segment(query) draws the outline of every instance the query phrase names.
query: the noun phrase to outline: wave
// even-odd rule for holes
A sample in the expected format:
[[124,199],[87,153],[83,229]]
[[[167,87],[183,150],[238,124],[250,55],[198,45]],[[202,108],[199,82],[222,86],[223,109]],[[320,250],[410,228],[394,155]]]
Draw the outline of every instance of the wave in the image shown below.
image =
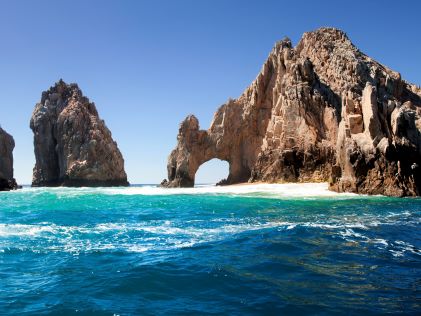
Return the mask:
[[328,183],[288,183],[286,184],[245,184],[224,186],[208,185],[198,185],[193,188],[162,188],[155,185],[135,185],[128,187],[111,187],[91,188],[87,187],[77,188],[66,188],[62,187],[52,188],[34,188],[26,187],[18,191],[13,191],[14,194],[27,193],[39,194],[46,192],[54,193],[59,195],[74,196],[89,194],[122,195],[199,195],[203,194],[224,195],[232,195],[268,197],[282,198],[283,197],[311,198],[318,197],[361,197],[361,195],[350,193],[339,193],[328,190]]
[[181,221],[159,220],[134,223],[101,223],[94,225],[66,226],[47,222],[35,224],[10,224],[0,223],[0,242],[5,247],[0,247],[0,252],[6,252],[12,249],[30,250],[36,252],[67,252],[76,254],[88,252],[113,251],[120,251],[138,253],[150,251],[163,251],[167,250],[193,247],[202,244],[237,238],[240,234],[248,232],[270,230],[279,234],[298,229],[327,231],[330,236],[341,238],[347,242],[374,245],[377,249],[387,250],[395,256],[403,256],[406,252],[421,256],[421,251],[410,243],[400,240],[387,240],[376,234],[372,236],[375,228],[381,225],[413,225],[415,230],[421,221],[416,217],[408,220],[413,214],[409,212],[404,212],[399,215],[392,213],[380,216],[368,215],[352,219],[340,218],[331,218],[327,220],[299,221],[284,221],[280,220],[266,221],[258,221],[247,218],[243,219],[224,219]]
[[406,252],[421,256],[421,249],[416,248],[415,246],[407,242],[399,240],[391,241],[381,238],[371,238],[363,234],[358,233],[351,229],[346,229],[345,231],[341,231],[339,234],[342,238],[348,242],[355,243],[359,243],[370,244],[374,245],[378,249],[386,250],[391,253],[395,257],[400,257],[404,256]]
[[0,238],[15,237],[46,237],[50,236],[59,237],[64,237],[68,235],[74,236],[78,235],[89,234],[99,235],[107,233],[114,233],[118,234],[130,232],[141,232],[164,236],[168,235],[181,236],[191,236],[195,237],[210,236],[221,234],[237,234],[246,231],[278,227],[282,226],[291,225],[291,223],[285,222],[273,222],[249,224],[229,224],[214,228],[188,227],[182,227],[172,226],[170,221],[164,221],[164,223],[154,225],[143,223],[128,224],[122,223],[103,223],[92,226],[63,226],[50,223],[30,224],[0,224]]
[[281,223],[247,224],[234,225],[230,224],[215,228],[185,227],[177,227],[167,221],[153,225],[149,223],[123,224],[111,223],[104,223],[93,226],[64,226],[48,223],[43,223],[30,225],[22,224],[0,224],[0,240],[6,240],[4,248],[0,247],[0,252],[8,252],[14,249],[25,250],[30,245],[28,250],[35,252],[45,252],[45,251],[78,253],[85,252],[110,251],[141,252],[152,250],[165,250],[191,247],[203,243],[221,240],[228,235],[233,235],[248,231],[276,227],[283,224]]

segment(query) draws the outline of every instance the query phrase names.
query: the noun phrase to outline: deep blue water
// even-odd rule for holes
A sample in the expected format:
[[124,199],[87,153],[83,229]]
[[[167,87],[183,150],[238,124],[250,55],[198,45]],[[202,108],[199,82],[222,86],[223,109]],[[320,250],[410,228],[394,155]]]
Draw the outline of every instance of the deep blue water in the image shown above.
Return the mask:
[[320,185],[292,190],[288,186],[270,187],[260,192],[250,189],[214,189],[166,190],[147,187],[97,189],[43,188],[0,193],[0,315],[188,315],[211,314],[254,315],[320,315],[341,314],[346,315],[421,314],[421,199],[402,199],[329,194],[324,191],[319,195]]

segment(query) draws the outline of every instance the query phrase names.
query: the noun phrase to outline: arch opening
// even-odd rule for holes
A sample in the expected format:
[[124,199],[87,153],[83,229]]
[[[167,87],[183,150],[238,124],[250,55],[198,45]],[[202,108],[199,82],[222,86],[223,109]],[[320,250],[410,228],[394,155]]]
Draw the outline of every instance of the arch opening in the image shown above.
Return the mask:
[[212,184],[214,185],[224,180],[228,179],[229,171],[229,164],[227,161],[218,159],[219,158],[213,158],[200,165],[195,175],[195,185]]

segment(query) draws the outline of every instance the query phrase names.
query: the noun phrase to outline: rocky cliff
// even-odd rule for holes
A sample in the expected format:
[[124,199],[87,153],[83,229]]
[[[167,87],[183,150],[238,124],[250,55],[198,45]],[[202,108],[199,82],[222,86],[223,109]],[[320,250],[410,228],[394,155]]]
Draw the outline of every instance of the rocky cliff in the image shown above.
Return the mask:
[[181,124],[177,138],[178,142],[168,159],[168,180],[162,184],[169,187],[193,186],[195,174],[200,165],[214,157],[229,162],[229,174],[226,182],[230,184],[247,181],[285,182],[329,181],[331,190],[398,196],[413,196],[421,194],[421,89],[403,80],[398,72],[393,71],[362,53],[353,45],[344,32],[333,28],[322,28],[313,32],[305,33],[297,46],[293,47],[289,39],[284,39],[276,44],[255,80],[238,99],[230,100],[218,109],[208,130],[200,130],[197,118],[190,114]]
[[17,188],[16,182],[13,176],[13,150],[15,146],[14,140],[12,136],[10,135],[0,127],[0,191],[15,189]]
[[127,178],[124,168],[124,160],[109,130],[99,116],[94,103],[84,96],[76,84],[67,84],[61,80],[48,90],[42,93],[41,101],[36,104],[30,123],[30,127],[34,133],[34,143],[36,162],[33,172],[33,186],[54,186],[58,185],[71,186],[103,186],[128,185]]

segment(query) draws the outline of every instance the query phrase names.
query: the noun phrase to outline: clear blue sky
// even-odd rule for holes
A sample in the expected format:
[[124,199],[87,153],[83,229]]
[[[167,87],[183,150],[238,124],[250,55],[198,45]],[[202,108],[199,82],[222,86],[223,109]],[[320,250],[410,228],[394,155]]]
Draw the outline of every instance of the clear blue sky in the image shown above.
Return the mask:
[[[32,132],[29,128],[29,121],[34,106],[40,99],[41,93],[61,77],[67,82],[77,82],[86,96],[96,103],[101,117],[106,121],[125,158],[129,181],[133,183],[158,183],[166,176],[166,158],[175,145],[179,123],[186,115],[193,113],[199,118],[202,128],[207,128],[216,109],[230,97],[238,97],[256,76],[275,42],[288,35],[295,45],[303,33],[324,26],[342,28],[362,51],[395,70],[400,71],[405,79],[421,85],[421,1],[231,1],[227,0],[133,1],[38,1],[0,0],[0,125],[15,137],[15,175],[19,183],[30,183],[34,161]],[[227,176],[227,164],[210,163],[199,170],[197,182],[212,182]]]

